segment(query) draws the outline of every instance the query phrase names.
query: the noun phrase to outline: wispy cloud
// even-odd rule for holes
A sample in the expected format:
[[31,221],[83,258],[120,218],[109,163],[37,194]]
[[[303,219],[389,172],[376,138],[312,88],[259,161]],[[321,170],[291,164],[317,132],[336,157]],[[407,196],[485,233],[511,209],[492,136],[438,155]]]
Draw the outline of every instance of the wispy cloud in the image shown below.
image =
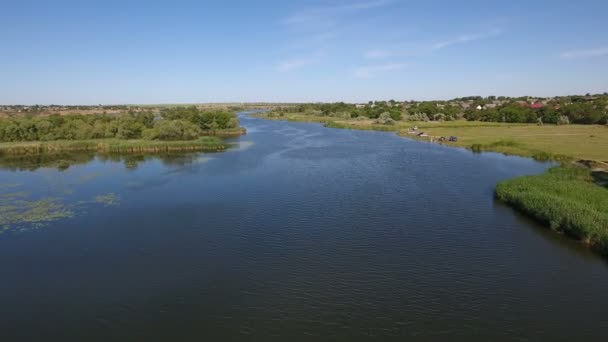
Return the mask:
[[[335,41],[338,36],[344,34],[352,23],[352,17],[356,16],[368,10],[382,7],[391,3],[396,0],[361,0],[353,2],[345,2],[341,4],[301,9],[282,19],[280,23],[286,27],[291,35],[290,42],[283,47],[283,50],[292,50],[297,49],[310,51],[312,49],[329,49],[333,48],[335,44],[330,44],[331,41]],[[283,60],[276,67],[277,72],[286,72],[298,69],[318,62],[326,55],[323,53],[317,53],[316,55]]]
[[354,77],[359,78],[369,78],[379,73],[397,70],[404,68],[406,64],[396,63],[387,64],[368,66],[360,67],[355,69],[353,73]]
[[299,25],[317,23],[322,20],[327,19],[333,22],[336,16],[343,15],[367,9],[375,8],[384,6],[393,1],[387,0],[376,0],[374,1],[367,1],[331,6],[305,9],[298,12],[283,19],[281,23],[288,25]]
[[493,29],[488,31],[470,34],[463,34],[452,39],[434,43],[422,42],[411,44],[407,47],[399,47],[395,48],[393,47],[399,44],[393,43],[391,48],[370,49],[364,53],[364,57],[370,59],[377,59],[400,58],[415,57],[432,53],[434,51],[443,49],[455,45],[468,43],[485,39],[502,34],[504,31],[501,29]]
[[603,48],[598,48],[579,50],[573,50],[562,52],[560,55],[561,58],[566,59],[580,59],[596,57],[604,56],[608,56],[608,47],[601,47]]
[[320,61],[324,53],[320,52],[312,56],[299,58],[295,58],[289,59],[282,61],[275,67],[278,72],[287,72],[302,68],[309,65],[314,64]]
[[436,43],[432,45],[432,49],[436,50],[459,44],[476,41],[488,38],[499,35],[504,32],[502,29],[494,29],[487,32],[476,33],[472,34],[464,34],[457,37],[453,39],[440,42]]

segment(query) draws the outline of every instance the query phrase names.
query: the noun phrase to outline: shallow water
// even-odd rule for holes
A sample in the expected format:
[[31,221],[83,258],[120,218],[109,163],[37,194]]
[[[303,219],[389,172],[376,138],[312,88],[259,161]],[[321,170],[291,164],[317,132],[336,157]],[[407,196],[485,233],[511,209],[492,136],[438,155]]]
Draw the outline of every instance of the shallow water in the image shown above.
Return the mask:
[[502,179],[543,172],[550,164],[490,153],[481,154],[409,140],[381,132],[328,129],[318,124],[275,122],[242,116],[249,133],[235,140],[239,146],[226,153],[117,158],[81,157],[65,170],[35,162],[22,167],[0,162],[0,196],[20,192],[29,199],[54,198],[73,214],[69,216],[40,225],[17,224],[0,234],[0,335],[3,341],[105,341],[340,340],[356,341],[379,340],[603,340],[608,326],[605,310],[608,300],[608,268],[605,262],[577,244],[551,233],[493,199],[494,185]]

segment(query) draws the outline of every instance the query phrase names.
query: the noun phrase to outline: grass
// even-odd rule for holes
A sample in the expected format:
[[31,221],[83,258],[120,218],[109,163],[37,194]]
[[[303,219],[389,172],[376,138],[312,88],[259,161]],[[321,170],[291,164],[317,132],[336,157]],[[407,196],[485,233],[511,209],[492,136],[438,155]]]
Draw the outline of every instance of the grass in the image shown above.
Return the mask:
[[492,151],[541,159],[565,160],[574,159],[594,160],[608,162],[608,127],[597,125],[569,125],[559,126],[555,125],[513,124],[495,123],[465,122],[455,121],[457,122],[433,123],[418,123],[419,130],[425,131],[432,136],[439,137],[458,136],[458,142],[449,144],[481,151]]
[[224,150],[228,147],[220,138],[213,136],[205,136],[198,139],[189,141],[166,141],[144,140],[130,140],[108,139],[64,141],[34,142],[18,142],[0,143],[0,156],[4,155],[43,154],[52,154],[66,152],[91,151],[106,153],[130,153],[153,152],[186,151],[220,151]]
[[570,165],[553,168],[543,175],[527,176],[501,182],[496,189],[496,197],[532,217],[556,231],[582,241],[604,255],[608,256],[608,190],[596,185],[591,171],[587,168]]

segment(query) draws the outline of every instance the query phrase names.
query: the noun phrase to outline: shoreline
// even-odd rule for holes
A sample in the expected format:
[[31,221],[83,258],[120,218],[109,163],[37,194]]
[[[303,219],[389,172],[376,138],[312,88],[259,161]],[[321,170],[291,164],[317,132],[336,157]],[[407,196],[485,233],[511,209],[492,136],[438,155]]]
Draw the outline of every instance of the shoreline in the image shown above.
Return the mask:
[[0,143],[0,157],[5,156],[32,155],[46,154],[51,155],[66,152],[77,152],[90,151],[102,153],[128,153],[186,151],[206,151],[213,152],[225,150],[230,146],[217,136],[204,136],[195,140],[183,141],[130,140],[108,139],[72,140],[18,142]]
[[[440,135],[431,135],[424,137],[418,137],[415,135],[409,134],[405,131],[403,126],[395,125],[385,125],[366,122],[362,123],[355,121],[344,122],[343,119],[332,117],[312,117],[309,119],[301,116],[293,117],[269,117],[258,114],[253,117],[275,121],[322,123],[328,128],[362,130],[370,130],[388,132],[393,132],[400,137],[416,141],[429,143],[456,148],[460,148],[468,150],[474,153],[491,152],[496,153],[500,153],[507,156],[515,156],[527,158],[531,158],[538,161],[551,161],[558,162],[563,164],[570,163],[584,166],[596,171],[603,171],[608,172],[608,155],[602,160],[546,151],[519,143],[511,139],[499,139],[489,143],[480,144],[476,143],[468,145],[459,141],[460,142],[439,141]],[[452,129],[485,127],[490,128],[503,126],[504,127],[516,127],[523,128],[532,126],[527,124],[510,123],[508,124],[485,123],[479,126],[459,125],[448,126]],[[425,129],[430,126],[437,125],[433,128],[443,128],[438,124],[431,124],[423,129]],[[418,122],[410,122],[413,126]],[[608,128],[606,128],[606,134],[608,134]],[[600,126],[602,130],[605,127]]]
[[[592,250],[606,257],[608,252],[608,161],[589,159],[541,150],[512,140],[500,139],[493,143],[466,145],[462,143],[438,142],[431,139],[423,139],[403,131],[403,127],[398,125],[383,125],[366,122],[362,124],[354,121],[348,123],[336,122],[336,118],[318,117],[307,118],[297,117],[267,117],[263,115],[255,115],[259,118],[282,121],[323,123],[326,128],[369,130],[394,132],[401,137],[421,142],[436,143],[444,146],[468,149],[474,153],[491,152],[529,158],[540,161],[558,161],[560,166],[552,167],[542,175],[524,176],[499,182],[494,190],[494,198],[501,201],[517,211],[535,220],[551,230],[578,241]],[[520,124],[510,125],[506,124],[502,127],[527,127]],[[501,127],[495,124],[490,124],[486,127]],[[462,127],[471,129],[470,124]],[[458,126],[450,128],[458,130]]]

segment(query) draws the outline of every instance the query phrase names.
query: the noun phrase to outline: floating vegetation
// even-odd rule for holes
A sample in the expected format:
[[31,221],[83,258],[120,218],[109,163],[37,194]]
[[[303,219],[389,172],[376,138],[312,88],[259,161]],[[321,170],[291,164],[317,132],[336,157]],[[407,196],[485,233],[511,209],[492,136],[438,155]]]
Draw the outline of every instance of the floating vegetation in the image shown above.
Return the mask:
[[[59,192],[57,197],[33,198],[30,192],[24,191],[17,191],[19,192],[0,193],[0,234],[10,231],[22,231],[34,229],[42,227],[52,222],[73,217],[79,213],[83,212],[84,206],[94,204],[100,204],[105,207],[119,205],[119,196],[113,193],[105,194],[94,196],[92,200],[76,202],[68,202],[65,196],[71,194],[71,192]],[[21,185],[15,185],[16,188]]]
[[39,227],[47,223],[61,219],[71,217],[75,214],[71,210],[67,209],[59,198],[48,198],[37,200],[13,200],[2,197],[0,200],[0,224],[3,233],[13,227],[18,227],[23,229],[29,226],[33,228]]
[[21,183],[3,183],[5,184],[0,184],[0,190],[2,190],[14,188],[20,187],[23,184]]
[[[84,187],[88,188],[101,177],[108,174],[103,172],[72,170],[60,172],[73,165],[82,165],[95,161],[102,164],[109,163],[123,163],[127,168],[136,169],[140,164],[153,161],[158,161],[172,169],[185,170],[187,167],[205,163],[212,159],[210,154],[202,154],[198,151],[181,152],[175,151],[167,151],[159,153],[130,153],[126,154],[90,152],[68,153],[46,153],[27,155],[13,155],[0,157],[0,169],[7,169],[15,171],[35,171],[42,168],[48,169],[40,174],[44,182],[21,183],[11,182],[0,183],[0,233],[14,233],[34,229],[61,220],[84,214],[92,207],[107,207],[120,205],[120,196],[115,193],[81,192],[80,188]],[[138,181],[128,185],[128,189],[136,190],[165,185],[169,178],[162,177],[155,179]],[[194,142],[200,143],[209,142],[214,145],[218,138],[214,137],[203,137]]]
[[14,200],[20,198],[25,198],[29,196],[29,193],[24,191],[22,191],[20,192],[8,193],[0,195],[0,201],[5,200]]
[[114,193],[107,193],[109,194],[99,195],[94,197],[94,202],[101,204],[105,206],[114,206],[119,204],[120,200],[119,196]]

